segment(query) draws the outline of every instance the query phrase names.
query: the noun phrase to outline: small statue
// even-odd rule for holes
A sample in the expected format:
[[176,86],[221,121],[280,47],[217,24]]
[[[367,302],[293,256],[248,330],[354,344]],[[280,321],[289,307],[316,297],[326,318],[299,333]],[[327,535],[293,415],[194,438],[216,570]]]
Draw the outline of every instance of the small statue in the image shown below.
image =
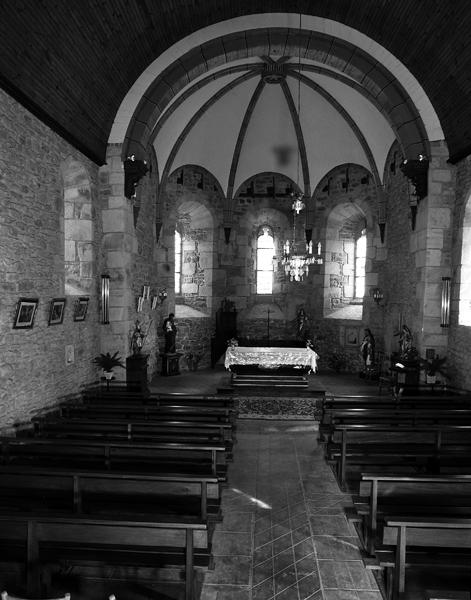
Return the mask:
[[412,334],[409,328],[404,324],[400,333],[399,332],[399,336],[400,352],[401,358],[407,358],[412,348],[412,340],[413,342]]
[[364,337],[361,344],[360,349],[361,354],[363,359],[365,374],[372,367],[374,363],[375,345],[375,341],[374,337],[369,328],[364,329]]
[[300,308],[297,315],[297,331],[296,335],[303,340],[309,339],[309,321],[308,316],[304,308]]
[[137,319],[136,323],[135,328],[132,335],[131,342],[131,351],[133,355],[139,355],[141,352],[146,335],[142,332],[140,323]]
[[177,328],[174,321],[174,313],[170,313],[168,317],[164,320],[163,327],[164,334],[165,338],[165,353],[176,353],[176,338]]

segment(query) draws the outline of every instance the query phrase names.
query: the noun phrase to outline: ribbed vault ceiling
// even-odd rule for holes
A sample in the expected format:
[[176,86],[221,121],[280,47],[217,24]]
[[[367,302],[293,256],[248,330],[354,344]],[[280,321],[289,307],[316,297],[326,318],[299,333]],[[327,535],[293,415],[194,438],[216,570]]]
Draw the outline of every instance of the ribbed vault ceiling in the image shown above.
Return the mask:
[[[471,44],[467,43],[471,26],[471,9],[468,0],[418,2],[414,0],[297,0],[207,0],[200,2],[185,0],[114,0],[66,2],[51,0],[6,0],[2,4],[0,70],[0,85],[95,161],[103,163],[113,123],[126,95],[149,65],[174,44],[203,28],[238,17],[268,13],[301,13],[343,24],[378,43],[401,62],[420,84],[438,116],[453,161],[471,152]],[[289,30],[239,33],[206,42],[184,56],[176,56],[171,68],[152,88],[141,89],[147,102],[141,103],[127,133],[126,143],[129,150],[147,150],[150,143],[158,149],[160,175],[192,157],[196,162],[198,134],[202,148],[209,138],[202,136],[202,127],[211,120],[216,130],[227,95],[236,94],[245,110],[216,134],[228,140],[220,157],[200,156],[199,161],[219,178],[226,192],[234,192],[243,179],[252,174],[251,157],[245,150],[261,135],[251,156],[264,152],[264,170],[271,170],[276,161],[276,130],[288,145],[305,143],[308,168],[301,169],[304,185],[314,186],[320,170],[328,169],[330,152],[324,131],[334,122],[329,115],[337,114],[332,137],[338,136],[340,130],[352,140],[349,150],[354,156],[336,156],[336,162],[357,162],[382,174],[386,146],[395,134],[406,154],[414,155],[426,141],[425,130],[412,99],[381,66],[381,61],[325,32],[297,34],[293,25]],[[280,125],[288,110],[292,116],[289,97],[296,103],[297,78],[294,72],[288,73],[283,83],[265,84],[252,108],[252,116],[245,118],[261,78],[256,68],[266,68],[266,56],[295,63],[300,47],[303,51],[301,137],[294,119]],[[234,68],[234,74],[226,73],[197,90],[187,90],[194,104],[192,109],[185,99],[174,111],[182,116],[177,136],[167,123],[159,124],[164,112],[189,85],[206,76],[213,77],[218,69]],[[280,170],[296,179],[294,163]],[[245,136],[240,136],[240,127],[248,120]],[[207,106],[213,95],[220,94],[219,99]],[[324,164],[317,161],[322,146]],[[236,84],[230,93],[224,93],[232,83]],[[311,113],[304,113],[307,106],[313,107]],[[267,134],[267,120],[273,132]]]
[[294,180],[309,196],[324,175],[339,164],[355,163],[364,166],[379,180],[382,176],[387,153],[394,139],[394,133],[385,116],[359,91],[351,87],[351,81],[346,77],[342,80],[332,77],[332,73],[326,69],[309,69],[314,65],[299,63],[299,57],[279,61],[274,57],[264,57],[249,63],[238,64],[236,69],[221,69],[214,78],[202,77],[182,90],[162,114],[153,129],[153,142],[163,181],[176,169],[186,164],[197,164],[207,169],[217,178],[226,196],[232,198],[242,183],[259,172],[279,172]]

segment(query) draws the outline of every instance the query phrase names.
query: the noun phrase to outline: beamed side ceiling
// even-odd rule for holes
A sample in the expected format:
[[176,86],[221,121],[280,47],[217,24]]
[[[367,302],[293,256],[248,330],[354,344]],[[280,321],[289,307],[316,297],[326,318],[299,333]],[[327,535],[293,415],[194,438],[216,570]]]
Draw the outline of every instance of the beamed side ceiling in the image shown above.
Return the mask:
[[[0,62],[1,86],[85,154],[101,165],[105,160],[106,147],[114,121],[124,98],[143,72],[169,47],[202,28],[236,17],[266,13],[301,13],[341,23],[367,36],[385,48],[409,70],[423,88],[438,116],[453,163],[471,152],[471,43],[471,6],[468,0],[329,0],[298,0],[204,0],[200,2],[185,0],[86,0],[3,0],[0,23],[1,45]],[[352,86],[360,87],[386,118],[399,139],[405,154],[418,153],[426,142],[424,128],[412,101],[387,71],[364,52],[325,33],[254,30],[246,35],[225,36],[202,45],[180,58],[154,84],[140,104],[126,135],[126,150],[145,148],[152,140],[160,112],[181,88],[181,81],[188,85],[196,74],[201,75],[201,64],[209,74],[213,67],[246,57],[269,55],[272,43],[284,47],[278,56],[295,56],[301,47],[313,70],[323,64],[350,80]]]

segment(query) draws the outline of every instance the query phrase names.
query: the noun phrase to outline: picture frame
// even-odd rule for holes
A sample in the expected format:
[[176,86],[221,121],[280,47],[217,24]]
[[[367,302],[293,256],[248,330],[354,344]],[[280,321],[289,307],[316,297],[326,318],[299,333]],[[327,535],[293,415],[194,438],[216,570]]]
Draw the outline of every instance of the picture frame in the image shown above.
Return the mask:
[[64,313],[66,300],[65,298],[55,298],[51,300],[50,305],[48,323],[49,326],[54,325],[62,324],[63,322]]
[[39,300],[40,299],[34,298],[20,298],[17,305],[13,327],[13,328],[18,329],[25,329],[32,328],[34,324],[34,320]]
[[346,327],[345,330],[345,345],[348,346],[357,346],[361,343],[360,336],[360,329],[356,327]]
[[74,314],[74,321],[84,321],[87,313],[89,301],[89,297],[79,297],[75,303]]

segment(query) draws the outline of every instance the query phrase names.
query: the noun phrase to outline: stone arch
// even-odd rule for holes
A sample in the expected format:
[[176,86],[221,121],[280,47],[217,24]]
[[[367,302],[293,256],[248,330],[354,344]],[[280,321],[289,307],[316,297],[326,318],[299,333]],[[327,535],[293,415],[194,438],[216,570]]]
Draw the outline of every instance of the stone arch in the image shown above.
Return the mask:
[[177,294],[175,299],[176,305],[190,307],[193,318],[206,317],[212,314],[214,303],[214,272],[217,267],[217,248],[219,241],[219,233],[214,224],[221,221],[223,209],[223,200],[221,186],[214,176],[204,168],[194,165],[185,165],[175,170],[169,178],[164,190],[166,210],[164,217],[166,237],[165,245],[168,249],[168,262],[173,273],[175,250],[175,229],[182,235],[182,268],[181,293]]
[[70,156],[61,166],[61,171],[63,186],[64,212],[63,224],[64,246],[65,294],[70,295],[82,295],[91,293],[93,282],[93,227],[92,204],[92,187],[89,175],[83,164]]
[[[394,130],[399,132],[403,147],[408,149],[408,154],[415,157],[426,140],[444,139],[444,135],[434,108],[418,81],[398,59],[379,44],[367,36],[339,22],[306,14],[302,14],[303,32],[293,30],[293,23],[300,16],[286,13],[267,13],[232,19],[215,24],[182,39],[161,55],[141,75],[122,102],[109,138],[110,143],[123,142],[127,122],[127,145],[132,146],[132,151],[139,154],[146,144],[137,130],[142,131],[141,122],[152,122],[144,134],[149,135],[158,116],[186,84],[202,74],[235,58],[257,55],[286,53],[297,56],[300,45],[306,58],[328,64],[345,73],[364,86],[366,91],[377,96],[384,106],[385,113],[390,114]],[[174,56],[180,56],[179,62],[174,62]],[[211,56],[211,61],[205,60],[204,56]],[[142,96],[143,88],[147,92]]]
[[[377,210],[377,191],[373,175],[361,165],[346,164],[338,166],[325,175],[314,192],[313,202],[316,226],[323,231],[321,235],[325,242],[323,310],[324,316],[332,318],[361,319],[363,314],[362,305],[354,296],[354,271],[355,243],[365,228],[367,235],[367,256],[371,256],[374,252],[376,237],[375,227]],[[367,281],[372,279],[372,261],[367,261],[366,265]]]

